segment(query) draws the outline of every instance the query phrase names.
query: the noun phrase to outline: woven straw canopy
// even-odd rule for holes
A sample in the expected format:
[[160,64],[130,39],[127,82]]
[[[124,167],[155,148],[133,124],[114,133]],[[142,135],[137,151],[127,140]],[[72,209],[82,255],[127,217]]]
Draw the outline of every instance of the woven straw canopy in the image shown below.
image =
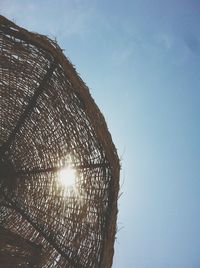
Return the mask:
[[[31,33],[0,16],[0,265],[5,268],[28,267],[83,267],[87,268],[96,267],[106,268],[112,266],[113,250],[116,229],[117,201],[119,185],[119,163],[118,156],[105,122],[104,118],[90,95],[87,87],[77,74],[72,65],[55,42],[42,35]],[[68,176],[74,174],[74,183],[65,187],[60,177],[61,171],[65,173],[65,180],[69,180]]]

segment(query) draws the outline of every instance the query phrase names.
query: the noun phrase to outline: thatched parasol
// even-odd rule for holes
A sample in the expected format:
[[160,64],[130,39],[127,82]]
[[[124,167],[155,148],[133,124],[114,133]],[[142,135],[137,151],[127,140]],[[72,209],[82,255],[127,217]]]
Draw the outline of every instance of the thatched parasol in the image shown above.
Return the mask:
[[[87,87],[77,74],[74,68],[57,44],[45,36],[29,32],[10,21],[4,17],[0,15],[0,261],[1,267],[7,268],[24,267],[83,267],[87,268],[96,267],[106,268],[112,265],[113,251],[116,229],[117,203],[119,184],[119,160],[103,116],[91,97]],[[65,171],[65,180],[74,171],[74,182],[67,186],[63,184],[60,174]]]

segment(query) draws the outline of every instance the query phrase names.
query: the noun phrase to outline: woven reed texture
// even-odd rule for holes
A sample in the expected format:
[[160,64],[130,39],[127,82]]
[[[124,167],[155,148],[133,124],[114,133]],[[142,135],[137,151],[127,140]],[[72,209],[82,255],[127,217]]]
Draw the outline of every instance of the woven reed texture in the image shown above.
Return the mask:
[[[44,36],[30,32],[16,25],[4,17],[0,15],[0,260],[1,266],[5,268],[26,267],[60,267],[107,268],[111,267],[114,250],[114,243],[116,230],[117,202],[119,187],[119,172],[120,168],[117,153],[103,116],[91,96],[87,87],[76,72],[73,66],[62,52],[57,43]],[[76,173],[75,186],[67,188],[58,180],[59,171],[66,166],[71,166]]]

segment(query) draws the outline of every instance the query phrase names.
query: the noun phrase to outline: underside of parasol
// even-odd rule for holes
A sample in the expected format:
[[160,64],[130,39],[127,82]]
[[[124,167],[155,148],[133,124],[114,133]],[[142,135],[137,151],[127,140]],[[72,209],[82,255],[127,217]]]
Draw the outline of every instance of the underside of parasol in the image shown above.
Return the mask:
[[[119,187],[119,172],[120,168],[117,153],[103,116],[91,96],[87,87],[78,75],[73,66],[56,43],[45,36],[30,32],[16,25],[4,17],[0,15],[0,263],[4,268],[27,267],[64,267],[107,268],[111,267],[114,250],[114,243],[116,230],[117,208],[117,202]],[[61,172],[68,184],[63,184],[61,178]]]

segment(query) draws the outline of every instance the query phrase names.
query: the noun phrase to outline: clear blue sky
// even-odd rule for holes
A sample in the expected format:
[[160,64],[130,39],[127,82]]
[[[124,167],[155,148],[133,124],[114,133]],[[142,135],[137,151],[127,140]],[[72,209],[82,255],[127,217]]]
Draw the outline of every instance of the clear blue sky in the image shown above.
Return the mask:
[[52,0],[46,1],[0,0],[0,12],[12,19],[18,24],[31,30],[45,34],[55,38],[76,67],[82,78],[90,88],[92,94],[105,117],[122,161],[121,188],[122,195],[119,201],[119,211],[117,240],[115,246],[115,254],[113,268],[200,268],[200,105],[200,0],[170,0],[166,1],[158,0],[100,0],[96,1],[88,0]]

